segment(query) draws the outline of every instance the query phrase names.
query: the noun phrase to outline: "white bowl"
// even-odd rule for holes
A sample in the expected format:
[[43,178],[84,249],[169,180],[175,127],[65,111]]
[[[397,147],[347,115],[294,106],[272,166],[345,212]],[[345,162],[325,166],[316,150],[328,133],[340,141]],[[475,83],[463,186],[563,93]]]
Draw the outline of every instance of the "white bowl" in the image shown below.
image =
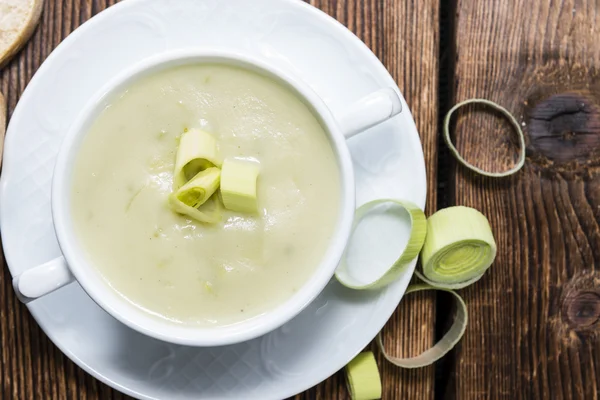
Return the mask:
[[[281,326],[302,311],[323,289],[332,277],[349,239],[355,207],[355,193],[353,168],[345,139],[374,125],[387,120],[401,111],[401,101],[395,90],[386,88],[369,95],[348,109],[343,116],[334,117],[321,99],[304,83],[263,62],[236,53],[207,49],[203,50],[169,52],[145,60],[111,80],[83,110],[65,137],[55,167],[52,185],[52,211],[56,233],[63,256],[26,271],[13,279],[13,283],[21,301],[28,302],[49,293],[71,282],[76,279],[92,299],[107,312],[128,326],[149,336],[172,343],[195,346],[217,346],[241,342],[260,336]],[[328,135],[340,169],[341,202],[338,209],[338,219],[334,236],[320,264],[308,281],[287,301],[268,313],[231,325],[210,328],[181,325],[159,319],[144,312],[125,300],[106,284],[98,272],[89,262],[75,236],[71,216],[70,198],[72,174],[78,150],[90,126],[111,97],[124,90],[135,80],[158,71],[180,65],[214,63],[234,65],[252,70],[284,83],[301,97],[320,120]]]

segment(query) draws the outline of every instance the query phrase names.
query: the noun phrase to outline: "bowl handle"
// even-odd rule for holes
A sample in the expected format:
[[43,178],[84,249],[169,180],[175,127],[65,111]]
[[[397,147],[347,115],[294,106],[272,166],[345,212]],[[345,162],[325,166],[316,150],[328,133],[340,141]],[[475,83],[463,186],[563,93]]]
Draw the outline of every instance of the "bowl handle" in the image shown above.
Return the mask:
[[18,297],[22,302],[26,303],[50,293],[74,281],[75,280],[68,267],[65,259],[61,256],[48,262],[27,270],[13,279],[13,285]]
[[390,88],[384,88],[370,94],[351,105],[338,119],[338,123],[343,134],[348,139],[359,133],[364,131],[369,128],[385,121],[402,112],[402,103],[399,95],[396,90]]

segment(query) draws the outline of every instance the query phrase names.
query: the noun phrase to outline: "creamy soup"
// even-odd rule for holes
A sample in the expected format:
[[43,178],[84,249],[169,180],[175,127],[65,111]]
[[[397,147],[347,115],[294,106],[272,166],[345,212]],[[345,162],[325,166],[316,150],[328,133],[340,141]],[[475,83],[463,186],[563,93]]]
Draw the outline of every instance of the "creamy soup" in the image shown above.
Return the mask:
[[[330,142],[318,120],[304,103],[286,86],[251,71],[223,65],[189,65],[165,70],[137,80],[126,90],[111,100],[92,125],[84,140],[75,165],[72,198],[72,210],[77,235],[91,262],[110,286],[129,302],[151,314],[177,323],[197,325],[224,325],[238,322],[269,311],[287,300],[309,279],[325,254],[337,223],[340,198],[339,169]],[[199,128],[211,133],[217,139],[222,157],[254,158],[260,162],[261,173],[257,182],[259,214],[252,215],[224,210],[222,222],[212,225],[200,223],[173,212],[168,205],[178,139],[184,129]]]

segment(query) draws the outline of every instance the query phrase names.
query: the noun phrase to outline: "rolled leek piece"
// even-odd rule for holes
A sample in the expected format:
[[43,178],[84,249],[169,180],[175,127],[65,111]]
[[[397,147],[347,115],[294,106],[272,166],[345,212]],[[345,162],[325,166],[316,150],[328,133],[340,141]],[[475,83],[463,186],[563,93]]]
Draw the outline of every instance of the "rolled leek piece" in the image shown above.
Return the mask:
[[173,180],[173,190],[177,190],[201,171],[214,166],[219,167],[222,162],[219,155],[216,139],[210,134],[204,131],[197,129],[191,129],[181,135],[177,152]]
[[221,173],[219,169],[215,167],[211,167],[200,172],[176,191],[172,194],[177,198],[177,200],[190,207],[197,208],[207,201],[217,190],[219,188]]
[[178,190],[172,193],[169,197],[169,204],[172,210],[203,223],[217,223],[221,218],[221,206],[216,192],[218,188],[221,174],[219,169],[215,167],[211,167],[200,172]]
[[222,167],[220,191],[224,206],[229,210],[248,213],[256,213],[258,208],[257,203],[257,180],[260,168],[259,163],[247,160],[232,158],[228,158],[224,160]]
[[345,368],[346,374],[348,391],[352,400],[373,400],[380,399],[382,395],[382,388],[380,375],[375,358],[373,353],[369,351],[358,354]]
[[[425,215],[421,209],[412,202],[390,199],[382,199],[369,202],[359,207],[356,211],[353,230],[368,215],[374,210],[380,207],[399,207],[407,211],[402,215],[407,215],[410,220],[410,236],[400,256],[382,275],[376,276],[369,282],[364,282],[355,278],[350,272],[348,268],[346,255],[343,256],[335,273],[337,280],[344,286],[355,289],[375,289],[383,287],[396,280],[402,275],[406,273],[406,266],[417,257],[423,245],[426,235],[427,224]],[[387,237],[382,237],[381,240],[391,240]],[[370,268],[366,264],[363,268]],[[377,231],[372,234],[377,236]]]
[[421,254],[422,272],[416,269],[415,274],[423,281],[437,288],[458,289],[468,286],[481,278],[495,259],[497,248],[488,220],[483,214],[472,208],[461,206],[457,206],[439,210],[427,219],[427,236]]
[[441,358],[451,350],[460,340],[464,334],[467,325],[468,317],[467,307],[462,298],[455,292],[451,290],[440,288],[436,288],[430,285],[424,284],[418,284],[407,287],[405,295],[416,292],[427,290],[439,290],[449,292],[455,297],[457,306],[453,324],[443,337],[432,347],[419,355],[408,358],[404,358],[392,357],[386,352],[380,332],[375,340],[378,347],[386,360],[399,367],[406,368],[417,368],[427,366],[432,364]]

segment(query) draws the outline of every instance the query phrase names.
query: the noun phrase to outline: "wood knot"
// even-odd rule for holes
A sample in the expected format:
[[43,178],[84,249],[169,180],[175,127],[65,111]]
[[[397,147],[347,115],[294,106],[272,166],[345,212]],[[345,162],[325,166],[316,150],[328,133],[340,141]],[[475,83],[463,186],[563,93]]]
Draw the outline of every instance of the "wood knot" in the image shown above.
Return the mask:
[[565,283],[560,300],[560,308],[559,308],[563,323],[561,324],[566,331],[573,331],[581,334],[586,333],[595,335],[600,334],[600,273],[595,271],[586,271],[571,278],[571,280]]
[[563,314],[573,329],[583,329],[591,327],[600,321],[600,294],[593,292],[579,292],[565,299],[563,306]]
[[594,155],[600,155],[600,106],[596,103],[593,95],[585,92],[570,92],[555,94],[533,105],[528,111],[528,130],[531,150],[541,154],[554,163],[569,163],[574,161],[578,163],[589,164]]

